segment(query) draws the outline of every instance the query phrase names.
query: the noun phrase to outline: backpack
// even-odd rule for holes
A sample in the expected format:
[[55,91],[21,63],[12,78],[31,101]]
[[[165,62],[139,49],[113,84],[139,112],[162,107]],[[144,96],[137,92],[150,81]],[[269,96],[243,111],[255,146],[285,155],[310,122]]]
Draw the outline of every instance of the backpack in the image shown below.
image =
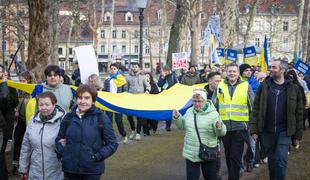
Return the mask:
[[[99,116],[104,113],[96,113],[97,121],[98,125],[98,129],[102,143],[103,144],[104,144],[103,129],[104,125],[103,124],[103,120],[100,120]],[[68,127],[69,127],[73,117],[73,115],[70,111],[70,113],[67,113],[64,118],[63,120],[64,122],[65,127],[65,131],[66,131]]]

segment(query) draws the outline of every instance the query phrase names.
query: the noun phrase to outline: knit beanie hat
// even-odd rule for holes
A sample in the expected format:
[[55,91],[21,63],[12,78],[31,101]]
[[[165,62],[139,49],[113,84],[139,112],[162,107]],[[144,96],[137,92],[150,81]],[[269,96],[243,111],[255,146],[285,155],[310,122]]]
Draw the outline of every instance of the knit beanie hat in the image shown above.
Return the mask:
[[252,67],[248,64],[242,64],[239,66],[240,74],[241,76],[242,74],[245,70],[245,69],[250,68]]

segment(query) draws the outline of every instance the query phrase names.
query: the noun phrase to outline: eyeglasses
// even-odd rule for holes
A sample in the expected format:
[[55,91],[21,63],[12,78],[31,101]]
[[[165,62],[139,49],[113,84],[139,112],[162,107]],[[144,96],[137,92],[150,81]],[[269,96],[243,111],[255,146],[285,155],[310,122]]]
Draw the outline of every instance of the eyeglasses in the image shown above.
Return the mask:
[[193,103],[203,103],[205,101],[201,100],[192,100]]

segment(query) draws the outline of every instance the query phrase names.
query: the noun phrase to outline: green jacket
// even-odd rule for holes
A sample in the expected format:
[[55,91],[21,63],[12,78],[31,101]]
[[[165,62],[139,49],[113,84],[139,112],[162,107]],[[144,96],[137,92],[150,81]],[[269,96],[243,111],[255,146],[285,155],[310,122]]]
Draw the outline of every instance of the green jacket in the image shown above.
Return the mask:
[[[293,136],[299,140],[302,138],[303,124],[303,112],[304,108],[301,93],[297,85],[290,81],[288,81],[287,90],[287,108],[286,112],[287,120],[287,130],[288,136]],[[249,124],[251,134],[258,134],[263,132],[264,128],[265,119],[267,116],[266,112],[267,110],[267,104],[268,90],[270,78],[267,77],[265,81],[260,85],[257,91],[254,102]]]
[[49,86],[44,84],[43,87],[43,92],[47,92],[47,91],[51,92],[56,96],[57,100],[57,105],[58,105],[64,109],[67,113],[69,111],[71,104],[73,100],[73,95],[70,86],[60,83],[57,87],[53,88]]
[[196,113],[196,118],[199,134],[201,138],[202,143],[210,147],[216,147],[218,143],[218,136],[224,136],[226,133],[226,127],[223,123],[221,128],[216,128],[216,122],[220,120],[220,117],[213,104],[209,99],[206,105],[206,109],[201,111],[197,111],[192,107],[187,110],[184,116],[179,116],[179,118],[175,120],[177,127],[181,129],[185,130],[185,134],[183,150],[183,157],[193,162],[201,162],[202,160],[198,157],[199,147],[200,146],[194,123],[194,113]]

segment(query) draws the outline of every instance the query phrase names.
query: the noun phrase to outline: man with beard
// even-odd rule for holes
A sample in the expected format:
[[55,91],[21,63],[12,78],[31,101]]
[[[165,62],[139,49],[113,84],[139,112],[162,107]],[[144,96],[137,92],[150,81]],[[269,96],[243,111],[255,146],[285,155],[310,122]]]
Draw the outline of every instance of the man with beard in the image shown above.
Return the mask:
[[[151,88],[149,82],[148,82],[146,77],[141,71],[138,63],[134,63],[136,64],[133,64],[129,76],[126,77],[126,81],[127,83],[125,86],[125,90],[130,93],[136,94],[147,93],[147,94],[150,92]],[[142,124],[143,118],[137,117],[137,127],[135,127],[135,124],[133,118],[135,117],[131,116],[128,116],[128,121],[129,121],[132,132],[129,137],[129,139],[133,139],[135,136],[135,140],[141,140],[141,135],[140,135]]]
[[302,137],[303,125],[303,107],[302,96],[298,86],[291,81],[285,78],[285,74],[288,68],[288,64],[285,60],[277,59],[270,63],[270,75],[259,87],[254,101],[253,110],[250,123],[250,132],[252,133],[252,137],[256,140],[259,134],[262,138],[262,140],[268,160],[269,173],[270,179],[286,179],[287,169],[287,160],[291,137],[293,137],[294,143],[298,144]]

